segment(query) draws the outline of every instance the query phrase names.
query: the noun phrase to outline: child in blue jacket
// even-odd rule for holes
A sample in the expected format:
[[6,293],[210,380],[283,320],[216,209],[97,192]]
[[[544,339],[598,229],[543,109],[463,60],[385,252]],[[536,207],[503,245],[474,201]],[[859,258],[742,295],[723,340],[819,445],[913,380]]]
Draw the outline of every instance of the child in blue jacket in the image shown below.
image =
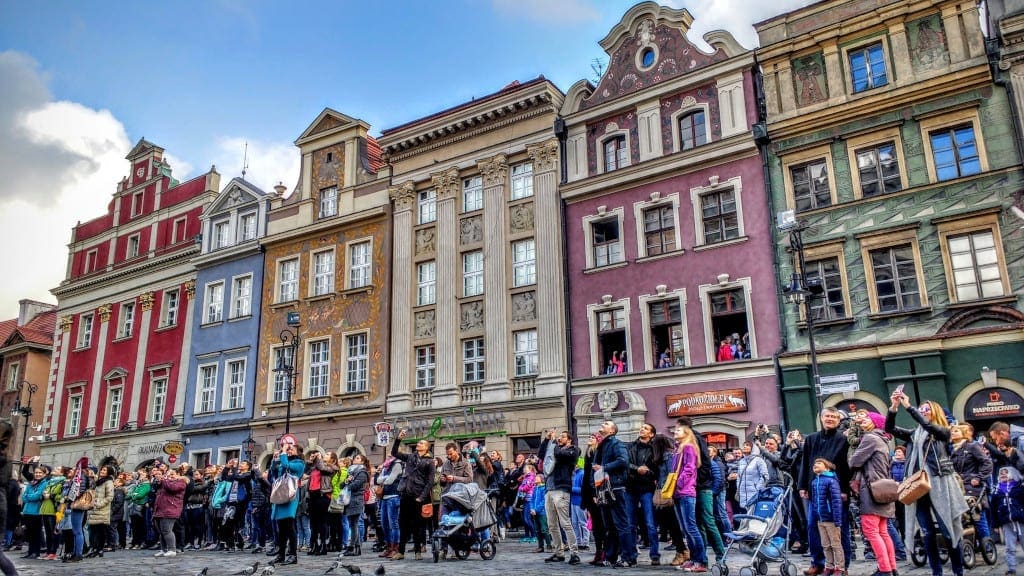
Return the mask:
[[552,540],[547,522],[545,504],[546,490],[544,482],[544,475],[538,472],[535,477],[535,485],[529,507],[529,512],[534,522],[537,535],[538,548],[535,552],[553,551]]
[[846,568],[845,557],[841,542],[842,511],[843,507],[839,482],[834,472],[835,466],[830,460],[819,458],[813,461],[812,467],[815,477],[811,482],[812,494],[810,504],[816,511],[818,520],[817,525],[826,562],[825,575],[845,576]]
[[1024,548],[1024,485],[1021,481],[1021,474],[1013,467],[1002,467],[998,473],[998,482],[991,498],[992,514],[995,526],[1000,527],[1005,547],[1005,557],[1007,565],[1006,576],[1014,576],[1016,568],[1016,550],[1019,542]]

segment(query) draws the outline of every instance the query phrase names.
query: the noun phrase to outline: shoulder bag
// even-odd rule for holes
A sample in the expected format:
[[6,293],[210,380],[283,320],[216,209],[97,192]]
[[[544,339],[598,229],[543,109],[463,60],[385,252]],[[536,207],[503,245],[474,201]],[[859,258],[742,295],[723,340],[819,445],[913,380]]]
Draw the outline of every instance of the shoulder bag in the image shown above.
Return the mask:
[[289,503],[294,500],[298,489],[296,477],[288,473],[285,473],[276,479],[273,484],[270,495],[270,502],[275,505],[284,505]]
[[679,452],[677,464],[674,471],[670,472],[667,476],[660,489],[659,493],[660,499],[671,501],[675,491],[683,458],[682,451]]
[[74,510],[91,510],[93,507],[94,494],[92,489],[83,492],[77,499],[72,502],[71,507]]
[[[889,504],[897,501],[900,484],[896,481],[889,477],[882,477],[868,482],[868,489],[871,499],[878,504]],[[881,454],[877,451],[873,458]]]
[[433,515],[433,503],[426,503],[421,506],[421,510],[420,514],[422,518],[431,518]]
[[[931,487],[930,476],[927,470],[927,458],[922,454],[918,454],[919,469],[909,476],[904,479],[898,486],[898,501],[906,506],[915,502],[930,491]],[[924,452],[930,450],[932,442],[932,438],[930,438],[927,447]]]

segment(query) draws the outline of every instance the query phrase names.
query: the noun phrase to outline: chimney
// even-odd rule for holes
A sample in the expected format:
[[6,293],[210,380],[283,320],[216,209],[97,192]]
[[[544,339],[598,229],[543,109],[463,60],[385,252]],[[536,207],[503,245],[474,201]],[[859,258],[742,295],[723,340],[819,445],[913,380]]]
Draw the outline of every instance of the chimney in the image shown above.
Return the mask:
[[19,314],[17,324],[19,326],[23,326],[34,319],[38,315],[45,312],[56,310],[56,306],[54,305],[27,299],[23,299],[19,301]]

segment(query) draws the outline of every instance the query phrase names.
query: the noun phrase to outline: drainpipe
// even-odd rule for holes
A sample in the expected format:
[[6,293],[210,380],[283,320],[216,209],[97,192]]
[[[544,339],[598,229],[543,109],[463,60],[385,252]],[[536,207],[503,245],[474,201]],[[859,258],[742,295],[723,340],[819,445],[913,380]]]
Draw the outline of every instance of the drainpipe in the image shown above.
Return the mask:
[[[572,329],[570,303],[568,248],[565,202],[559,194],[559,221],[562,227],[562,266],[563,288],[563,320],[565,327],[565,371],[566,379],[564,399],[565,401],[566,427],[572,438],[576,437],[576,427],[573,415],[572,390],[573,373],[572,364]],[[564,118],[558,116],[554,122],[553,129],[559,143],[560,176],[559,185],[564,185],[567,181],[567,160],[565,151],[568,131]]]
[[996,38],[989,37],[985,41],[987,57],[994,84],[1003,87],[1006,92],[1013,126],[1015,144],[1018,152],[1018,161],[1024,157],[1024,136],[1021,132],[1020,114],[1016,102],[1013,84],[1004,77],[1000,68],[1000,41]]
[[[758,146],[762,162],[762,172],[765,188],[768,214],[770,223],[775,211],[771,180],[771,175],[768,161],[770,137],[767,131],[766,118],[767,118],[763,80],[760,70],[760,66],[755,53],[752,71],[754,82],[755,96],[758,109],[758,122],[753,128],[753,136]],[[780,346],[773,356],[773,364],[776,376],[779,404],[780,430],[788,425],[788,412],[784,401],[783,386],[783,376],[779,356],[788,350],[788,343],[784,320],[785,316],[785,309],[777,292],[776,302],[778,317],[778,328],[780,336]],[[778,278],[781,278],[780,260],[774,239],[775,230],[770,228],[773,239],[772,243],[772,266],[777,285]]]

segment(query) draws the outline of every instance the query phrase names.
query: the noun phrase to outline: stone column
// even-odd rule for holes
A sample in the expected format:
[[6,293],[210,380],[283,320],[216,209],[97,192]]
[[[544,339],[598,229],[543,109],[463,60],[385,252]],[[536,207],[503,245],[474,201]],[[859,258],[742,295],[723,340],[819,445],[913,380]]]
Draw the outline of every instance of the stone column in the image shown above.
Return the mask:
[[461,363],[461,347],[457,341],[459,316],[458,289],[461,279],[457,263],[458,243],[458,233],[456,199],[461,184],[458,168],[452,167],[441,173],[432,175],[433,184],[436,190],[437,214],[437,224],[435,237],[436,285],[436,386],[431,398],[432,407],[437,408],[456,406],[459,402],[457,380]]
[[86,415],[86,421],[82,422],[80,417],[79,428],[79,433],[86,429],[92,429],[96,431],[97,414],[103,410],[99,405],[99,392],[103,374],[102,370],[105,363],[105,355],[107,350],[113,304],[106,304],[98,307],[96,315],[100,324],[99,330],[95,330],[95,319],[94,323],[94,336],[93,343],[97,346],[97,350],[93,373],[91,380],[91,388],[88,399],[83,397],[82,408],[82,413]]
[[[148,373],[145,366],[148,348],[154,298],[154,292],[146,292],[139,296],[136,316],[138,320],[135,330],[138,337],[138,344],[130,389],[128,389],[129,382],[125,383],[125,394],[130,390],[131,395],[128,422],[138,422],[140,410],[142,414],[141,421],[145,422],[149,418],[148,410],[141,403],[142,390],[148,379]],[[184,406],[185,398],[183,382],[187,379],[187,368],[179,370],[179,382],[175,399],[174,414],[179,414],[178,408]],[[179,358],[179,363],[184,356],[184,363],[179,366],[188,367],[188,346],[183,346],[182,354]],[[170,397],[172,384],[168,379],[167,386],[167,397]],[[188,306],[186,309],[190,314],[195,306]],[[166,411],[161,422],[166,422]],[[123,396],[122,403],[126,400]]]
[[486,376],[482,397],[483,403],[506,401],[511,397],[508,386],[508,373],[510,352],[508,331],[507,278],[506,264],[508,248],[506,222],[507,186],[509,171],[506,155],[500,154],[478,163],[483,180],[484,224],[484,306],[486,369]]
[[392,294],[391,357],[389,389],[387,399],[387,413],[408,412],[412,407],[410,388],[411,374],[411,364],[414,360],[413,356],[411,336],[412,316],[411,286],[412,282],[412,213],[416,199],[414,183],[406,182],[398,186],[389,187],[390,200],[394,203],[392,254]]
[[557,140],[552,139],[540,144],[526,147],[533,163],[535,215],[536,273],[539,374],[537,385],[537,396],[560,396],[564,394],[565,374],[564,285],[562,265],[562,235],[560,199],[557,189],[557,170],[559,163]]

